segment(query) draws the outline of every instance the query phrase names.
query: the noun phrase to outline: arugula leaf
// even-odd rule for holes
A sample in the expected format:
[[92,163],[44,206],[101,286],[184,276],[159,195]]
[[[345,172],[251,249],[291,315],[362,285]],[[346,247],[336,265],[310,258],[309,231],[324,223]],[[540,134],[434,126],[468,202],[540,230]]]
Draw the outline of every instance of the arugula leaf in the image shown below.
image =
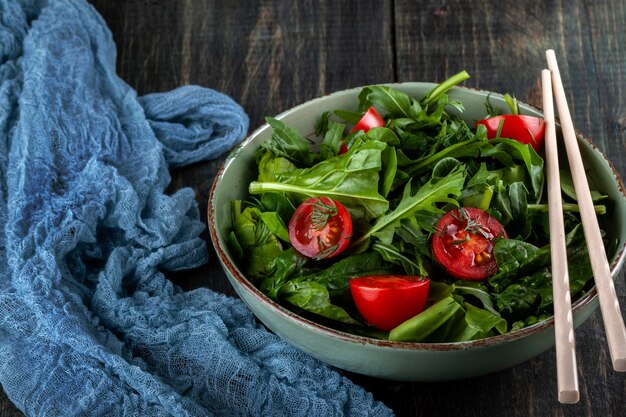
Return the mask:
[[440,217],[439,214],[423,212],[418,212],[413,217],[402,219],[399,227],[396,231],[397,236],[406,243],[418,248],[422,248],[427,247],[428,244],[429,234],[437,231],[435,226]]
[[309,142],[294,128],[277,119],[270,117],[266,117],[266,122],[272,127],[273,131],[271,138],[263,143],[262,147],[270,151],[277,157],[283,157],[298,165],[305,166],[310,166],[316,162],[316,155],[310,151]]
[[362,112],[355,112],[339,109],[338,109],[331,112],[335,115],[346,122],[347,123],[354,125],[360,120],[363,115]]
[[418,275],[422,277],[428,277],[428,272],[423,265],[419,258],[415,261],[406,255],[402,253],[402,251],[393,245],[380,242],[375,242],[372,246],[372,248],[382,255],[383,259],[389,262],[400,265],[403,267],[407,275]]
[[431,179],[425,184],[413,195],[411,195],[411,186],[410,181],[405,187],[401,201],[395,209],[377,219],[371,228],[352,244],[352,246],[357,246],[371,236],[375,236],[383,242],[387,244],[391,243],[396,228],[400,226],[400,222],[403,218],[407,218],[413,216],[418,211],[434,213],[443,213],[443,211],[434,204],[439,203],[459,204],[451,196],[460,196],[465,177],[462,169],[456,169],[443,178],[437,180]]
[[465,157],[478,157],[481,148],[485,145],[486,141],[477,137],[474,137],[447,147],[441,150],[436,153],[420,159],[416,161],[412,161],[407,164],[405,160],[401,166],[409,165],[405,169],[406,173],[412,176],[418,175],[428,170],[441,160],[448,157],[458,158]]
[[469,281],[457,281],[454,286],[454,293],[462,295],[469,295],[474,297],[482,303],[484,309],[495,315],[499,317],[500,315],[494,307],[493,300],[486,287],[479,282]]

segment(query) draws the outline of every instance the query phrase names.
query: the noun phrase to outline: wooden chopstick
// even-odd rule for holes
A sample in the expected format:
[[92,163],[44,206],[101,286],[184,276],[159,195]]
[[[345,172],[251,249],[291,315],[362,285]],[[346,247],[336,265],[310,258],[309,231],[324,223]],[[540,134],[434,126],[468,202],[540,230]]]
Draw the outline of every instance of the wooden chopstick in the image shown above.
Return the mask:
[[576,136],[563,87],[554,50],[546,50],[547,63],[552,75],[553,88],[563,133],[563,137],[580,211],[582,223],[598,296],[608,344],[613,366],[616,371],[626,371],[626,332],[609,266],[593,204]]
[[569,286],[569,279],[560,180],[553,97],[552,92],[551,74],[549,70],[542,70],[542,83],[543,105],[545,128],[545,145],[547,176],[552,277],[556,351],[558,395],[559,402],[571,404],[579,401],[579,394],[573,319],[571,307],[571,298]]

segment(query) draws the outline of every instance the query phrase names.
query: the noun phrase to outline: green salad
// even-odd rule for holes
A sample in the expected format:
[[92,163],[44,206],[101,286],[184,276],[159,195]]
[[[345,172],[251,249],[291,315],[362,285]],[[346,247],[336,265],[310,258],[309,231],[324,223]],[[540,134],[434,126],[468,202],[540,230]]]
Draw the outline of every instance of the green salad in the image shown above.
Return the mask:
[[[447,90],[469,77],[464,71],[439,84],[423,97],[413,97],[387,86],[368,86],[358,94],[358,112],[337,109],[320,115],[314,138],[309,138],[277,119],[266,118],[274,133],[254,154],[259,176],[249,186],[249,199],[232,202],[232,230],[228,238],[229,249],[241,270],[265,295],[297,313],[321,324],[354,334],[395,341],[424,342],[460,342],[503,334],[537,323],[553,314],[548,221],[543,154],[543,119],[520,114],[515,98],[505,96],[511,112],[499,115],[486,98],[484,118],[469,125],[462,119],[463,103],[450,99]],[[572,298],[577,299],[594,284],[571,179],[566,171],[561,173]],[[605,195],[593,192],[597,215],[606,214]]]

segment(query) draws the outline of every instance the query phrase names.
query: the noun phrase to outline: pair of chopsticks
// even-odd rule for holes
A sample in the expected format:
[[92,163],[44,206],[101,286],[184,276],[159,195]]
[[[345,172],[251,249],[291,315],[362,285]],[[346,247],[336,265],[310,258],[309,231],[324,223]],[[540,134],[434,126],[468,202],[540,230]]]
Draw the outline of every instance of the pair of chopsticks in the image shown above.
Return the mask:
[[553,293],[557,370],[558,396],[560,403],[576,403],[579,399],[578,383],[573,322],[563,219],[553,99],[553,90],[562,128],[563,138],[579,206],[582,223],[598,296],[613,367],[617,371],[626,371],[626,332],[598,223],[594,210],[593,203],[565,94],[554,50],[545,51],[549,70],[542,70],[542,84],[544,115],[546,129],[545,144],[548,186],[548,195]]

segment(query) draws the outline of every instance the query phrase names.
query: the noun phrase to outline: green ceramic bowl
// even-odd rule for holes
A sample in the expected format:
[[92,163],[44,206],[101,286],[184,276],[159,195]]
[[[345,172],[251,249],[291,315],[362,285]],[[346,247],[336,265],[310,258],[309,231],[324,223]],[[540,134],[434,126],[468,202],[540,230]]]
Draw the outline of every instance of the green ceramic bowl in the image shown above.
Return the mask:
[[[211,238],[227,276],[237,293],[261,322],[278,335],[300,349],[325,362],[342,369],[379,378],[406,381],[428,381],[462,379],[489,373],[510,367],[534,357],[554,345],[554,320],[550,319],[512,333],[469,342],[455,343],[413,343],[391,342],[356,336],[329,328],[299,316],[266,297],[246,278],[233,260],[225,242],[231,228],[230,201],[248,198],[248,185],[256,175],[253,155],[262,142],[271,137],[271,128],[265,123],[230,153],[212,185],[208,209],[208,220]],[[610,163],[588,139],[579,133],[578,138],[591,186],[608,194],[614,206],[607,230],[619,241],[617,253],[610,261],[614,278],[624,263],[626,239],[626,196],[623,183]],[[357,88],[339,92],[304,103],[281,114],[277,118],[294,127],[306,136],[312,135],[317,118],[325,111],[339,109],[356,110],[357,96],[361,89]],[[470,123],[483,117],[485,99],[489,93],[491,103],[505,111],[507,107],[501,95],[457,87],[449,91],[450,96],[462,101],[466,109],[462,116]],[[573,304],[575,326],[583,323],[598,306],[597,292],[593,289]],[[429,83],[403,83],[391,86],[419,99],[436,85]],[[529,106],[520,104],[523,113],[541,116],[541,112]]]

